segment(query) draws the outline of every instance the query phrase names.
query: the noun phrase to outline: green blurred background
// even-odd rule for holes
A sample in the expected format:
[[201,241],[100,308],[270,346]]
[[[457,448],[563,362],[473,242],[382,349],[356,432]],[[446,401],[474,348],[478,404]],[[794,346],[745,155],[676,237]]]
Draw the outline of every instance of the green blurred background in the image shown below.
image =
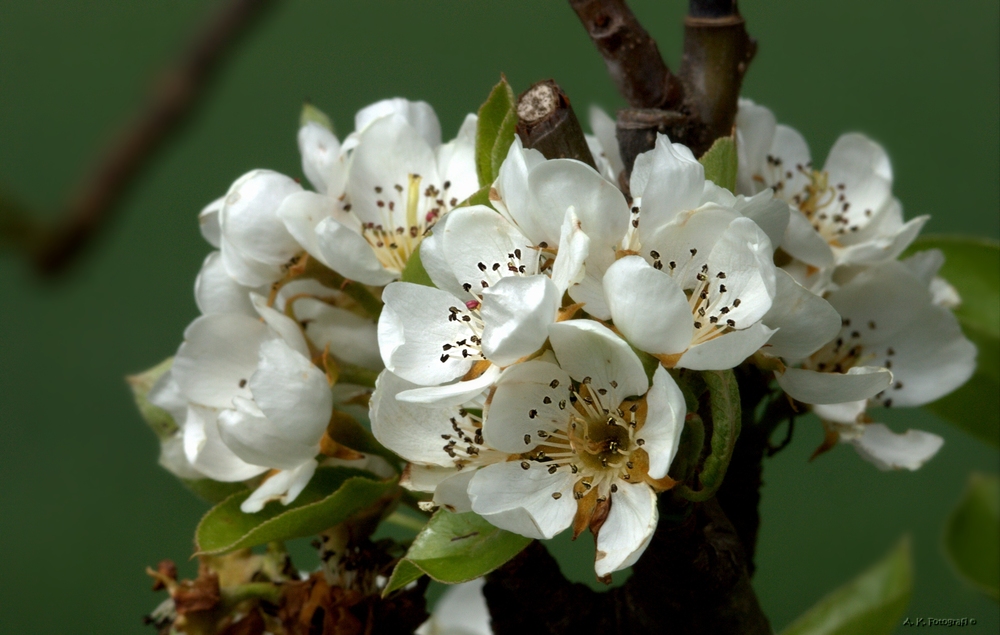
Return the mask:
[[[191,553],[193,527],[206,508],[156,465],[157,443],[138,417],[122,377],[173,354],[186,324],[197,315],[191,284],[209,247],[199,236],[195,214],[244,171],[264,166],[300,177],[295,135],[300,104],[307,97],[333,117],[342,135],[351,129],[357,108],[394,94],[432,102],[449,136],[504,72],[518,91],[547,76],[561,82],[582,116],[591,102],[612,110],[623,105],[587,37],[566,3],[557,0],[324,2],[300,0],[280,3],[243,42],[192,121],[140,178],[117,217],[74,270],[54,283],[43,283],[15,256],[0,257],[0,563],[0,631],[8,633],[134,633],[142,631],[141,616],[159,602],[142,570],[165,556],[183,562]],[[761,44],[744,91],[804,133],[819,161],[842,131],[863,130],[885,145],[892,156],[898,194],[909,216],[931,213],[930,232],[963,232],[996,238],[1000,234],[998,176],[998,3],[994,0],[881,2],[870,0],[823,2],[760,0],[741,3],[749,28]],[[997,472],[998,453],[921,411],[893,411],[888,423],[927,429],[947,438],[943,452],[918,473],[879,473],[844,446],[810,464],[806,460],[822,437],[816,420],[801,420],[792,446],[767,462],[756,589],[777,630],[830,590],[873,563],[906,531],[915,542],[916,590],[907,616],[977,618],[977,632],[998,632],[998,607],[957,581],[941,554],[941,527],[972,469]],[[169,58],[212,4],[191,0],[97,1],[0,3],[0,185],[41,210],[57,206],[96,150],[142,99],[150,74]],[[675,69],[679,58],[685,1],[633,0],[634,9]],[[586,557],[567,566],[577,578],[589,577]]]

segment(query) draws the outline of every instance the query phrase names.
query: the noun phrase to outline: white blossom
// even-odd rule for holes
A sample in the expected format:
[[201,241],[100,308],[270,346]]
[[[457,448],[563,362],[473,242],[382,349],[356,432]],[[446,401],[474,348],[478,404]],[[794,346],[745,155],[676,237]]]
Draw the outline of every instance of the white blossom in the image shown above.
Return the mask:
[[808,145],[796,130],[776,122],[773,112],[748,100],[741,98],[736,123],[739,158],[738,191],[750,195],[769,187],[791,207],[791,214],[781,247],[796,260],[786,267],[798,280],[819,293],[830,288],[833,268],[843,265],[869,264],[894,259],[913,241],[928,217],[923,216],[904,222],[900,202],[892,196],[892,169],[887,155],[881,146],[861,134],[853,133],[842,135],[831,150],[822,170],[814,169]]
[[923,405],[944,396],[965,382],[975,370],[976,348],[964,336],[953,313],[935,302],[926,279],[920,279],[906,264],[890,261],[866,268],[826,297],[829,303],[842,317],[842,328],[832,341],[802,361],[800,368],[790,368],[777,377],[779,385],[794,399],[814,405],[813,409],[841,439],[852,442],[862,455],[880,467],[902,467],[914,470],[937,451],[942,443],[930,439],[935,435],[914,431],[901,436],[872,426],[866,412],[869,406],[897,407]]
[[657,368],[651,385],[639,360],[624,340],[593,320],[569,320],[548,327],[554,356],[520,363],[505,370],[488,405],[483,434],[486,444],[500,451],[520,455],[522,459],[493,463],[474,472],[468,488],[473,510],[497,526],[533,538],[550,538],[573,525],[577,534],[606,513],[603,525],[592,527],[597,535],[596,573],[602,577],[634,563],[646,548],[657,523],[656,490],[672,487],[667,472],[676,452],[685,414],[684,397],[665,369]]

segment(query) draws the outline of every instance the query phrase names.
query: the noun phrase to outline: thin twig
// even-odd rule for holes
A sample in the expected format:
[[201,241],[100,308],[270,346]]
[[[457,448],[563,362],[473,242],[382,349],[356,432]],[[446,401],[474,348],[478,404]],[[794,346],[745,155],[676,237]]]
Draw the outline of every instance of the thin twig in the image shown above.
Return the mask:
[[595,45],[603,57],[609,74],[631,107],[638,108],[672,108],[680,104],[683,98],[683,88],[680,81],[665,64],[655,42],[634,16],[624,0],[569,0],[571,6],[587,30]]
[[570,158],[584,162],[596,168],[595,162],[579,122],[572,108],[569,98],[554,80],[545,80],[535,84],[518,97],[517,106],[518,122],[516,130],[525,147],[537,149],[548,159],[561,158]]
[[154,81],[149,97],[132,120],[125,124],[96,164],[96,168],[83,181],[66,205],[62,214],[49,227],[32,220],[32,216],[8,202],[0,202],[0,231],[6,241],[16,243],[27,252],[43,274],[55,274],[65,269],[105,224],[136,177],[203,96],[209,81],[226,53],[237,39],[274,0],[225,0],[175,61]]

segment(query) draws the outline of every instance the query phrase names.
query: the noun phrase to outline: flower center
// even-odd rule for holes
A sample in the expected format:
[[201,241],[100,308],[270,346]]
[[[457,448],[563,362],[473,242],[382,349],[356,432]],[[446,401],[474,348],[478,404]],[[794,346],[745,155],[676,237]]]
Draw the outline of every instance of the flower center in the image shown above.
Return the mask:
[[442,434],[441,437],[445,442],[441,449],[452,459],[456,467],[460,469],[471,463],[481,463],[486,457],[482,454],[495,454],[496,452],[484,447],[481,416],[472,413],[464,409],[460,409],[458,417],[450,418],[452,433]]
[[[450,181],[445,181],[441,189],[431,183],[421,190],[422,176],[410,173],[407,185],[395,184],[391,188],[375,187],[374,192],[381,197],[376,200],[378,222],[371,221],[362,224],[361,234],[372,248],[380,264],[387,270],[400,273],[426,233],[442,215],[451,210],[459,201],[453,197],[449,199],[447,193],[451,186]],[[345,211],[350,211],[350,204],[344,206]]]
[[[879,327],[873,319],[862,325],[852,325],[850,318],[843,318],[842,323],[842,330],[836,339],[830,342],[805,361],[803,367],[812,370],[827,372],[845,373],[853,367],[872,365],[878,365],[891,370],[896,352],[891,345],[882,350],[866,347],[863,343],[865,332],[875,332]],[[873,398],[887,408],[892,405],[891,393],[884,391]],[[903,382],[897,382],[892,387],[893,391],[903,389]]]
[[696,265],[695,259],[698,249],[690,249],[691,257],[687,262],[668,261],[665,266],[659,252],[653,250],[648,253],[655,269],[664,271],[672,276],[680,276],[682,280],[688,277],[692,268],[697,267],[693,287],[684,290],[688,296],[694,322],[695,333],[692,340],[692,346],[711,340],[730,331],[736,327],[736,322],[728,316],[733,309],[740,306],[741,299],[733,296],[726,285],[727,274],[723,270],[712,272],[707,264]]
[[[647,461],[637,460],[637,454],[646,455],[640,448],[646,442],[638,436],[645,418],[645,403],[638,401],[627,401],[612,407],[607,401],[609,392],[603,388],[594,388],[589,377],[570,391],[569,399],[558,403],[560,409],[570,411],[566,429],[549,432],[538,430],[536,434],[542,443],[533,450],[523,455],[522,468],[531,469],[531,462],[541,463],[551,475],[566,468],[579,477],[573,492],[578,501],[596,488],[598,499],[606,499],[609,494],[617,490],[617,480],[640,483],[644,477],[640,472]],[[532,435],[525,435],[526,445],[533,442]]]
[[453,355],[466,359],[485,359],[481,349],[484,326],[479,309],[480,305],[477,301],[470,301],[461,307],[455,306],[449,307],[448,321],[458,323],[467,327],[468,335],[454,341],[446,342],[442,345],[442,353],[439,359],[443,363],[447,362]]

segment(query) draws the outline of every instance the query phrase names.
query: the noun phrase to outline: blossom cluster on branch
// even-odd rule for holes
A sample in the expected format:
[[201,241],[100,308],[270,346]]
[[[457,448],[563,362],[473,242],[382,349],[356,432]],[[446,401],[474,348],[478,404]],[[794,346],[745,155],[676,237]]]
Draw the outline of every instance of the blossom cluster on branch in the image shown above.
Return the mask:
[[700,392],[691,386],[698,373],[753,367],[766,377],[772,400],[815,411],[827,431],[823,451],[842,441],[880,469],[916,469],[940,450],[943,440],[925,431],[896,432],[873,419],[878,407],[925,405],[957,388],[972,375],[976,353],[950,311],[961,299],[937,274],[944,257],[935,250],[900,258],[928,217],[904,221],[885,150],[862,134],[843,135],[818,170],[802,137],[763,107],[742,99],[734,137],[720,140],[700,161],[688,148],[659,134],[652,149],[637,156],[623,192],[618,183],[622,167],[610,117],[595,109],[588,143],[598,169],[576,159],[547,158],[514,135],[512,127],[468,115],[454,140],[444,143],[435,111],[426,103],[393,98],[360,110],[353,131],[340,141],[322,112],[307,106],[298,135],[303,171],[313,190],[278,172],[254,169],[200,213],[202,234],[213,247],[194,284],[200,315],[187,329],[172,364],[147,393],[148,402],[169,414],[160,462],[184,481],[238,483],[240,514],[275,514],[297,502],[322,467],[346,467],[410,490],[379,499],[381,519],[403,500],[422,510],[475,515],[503,531],[538,540],[589,529],[596,537],[595,572],[602,579],[637,562],[651,541],[658,522],[657,495],[670,489],[696,497],[711,460],[726,465],[706,436]]

